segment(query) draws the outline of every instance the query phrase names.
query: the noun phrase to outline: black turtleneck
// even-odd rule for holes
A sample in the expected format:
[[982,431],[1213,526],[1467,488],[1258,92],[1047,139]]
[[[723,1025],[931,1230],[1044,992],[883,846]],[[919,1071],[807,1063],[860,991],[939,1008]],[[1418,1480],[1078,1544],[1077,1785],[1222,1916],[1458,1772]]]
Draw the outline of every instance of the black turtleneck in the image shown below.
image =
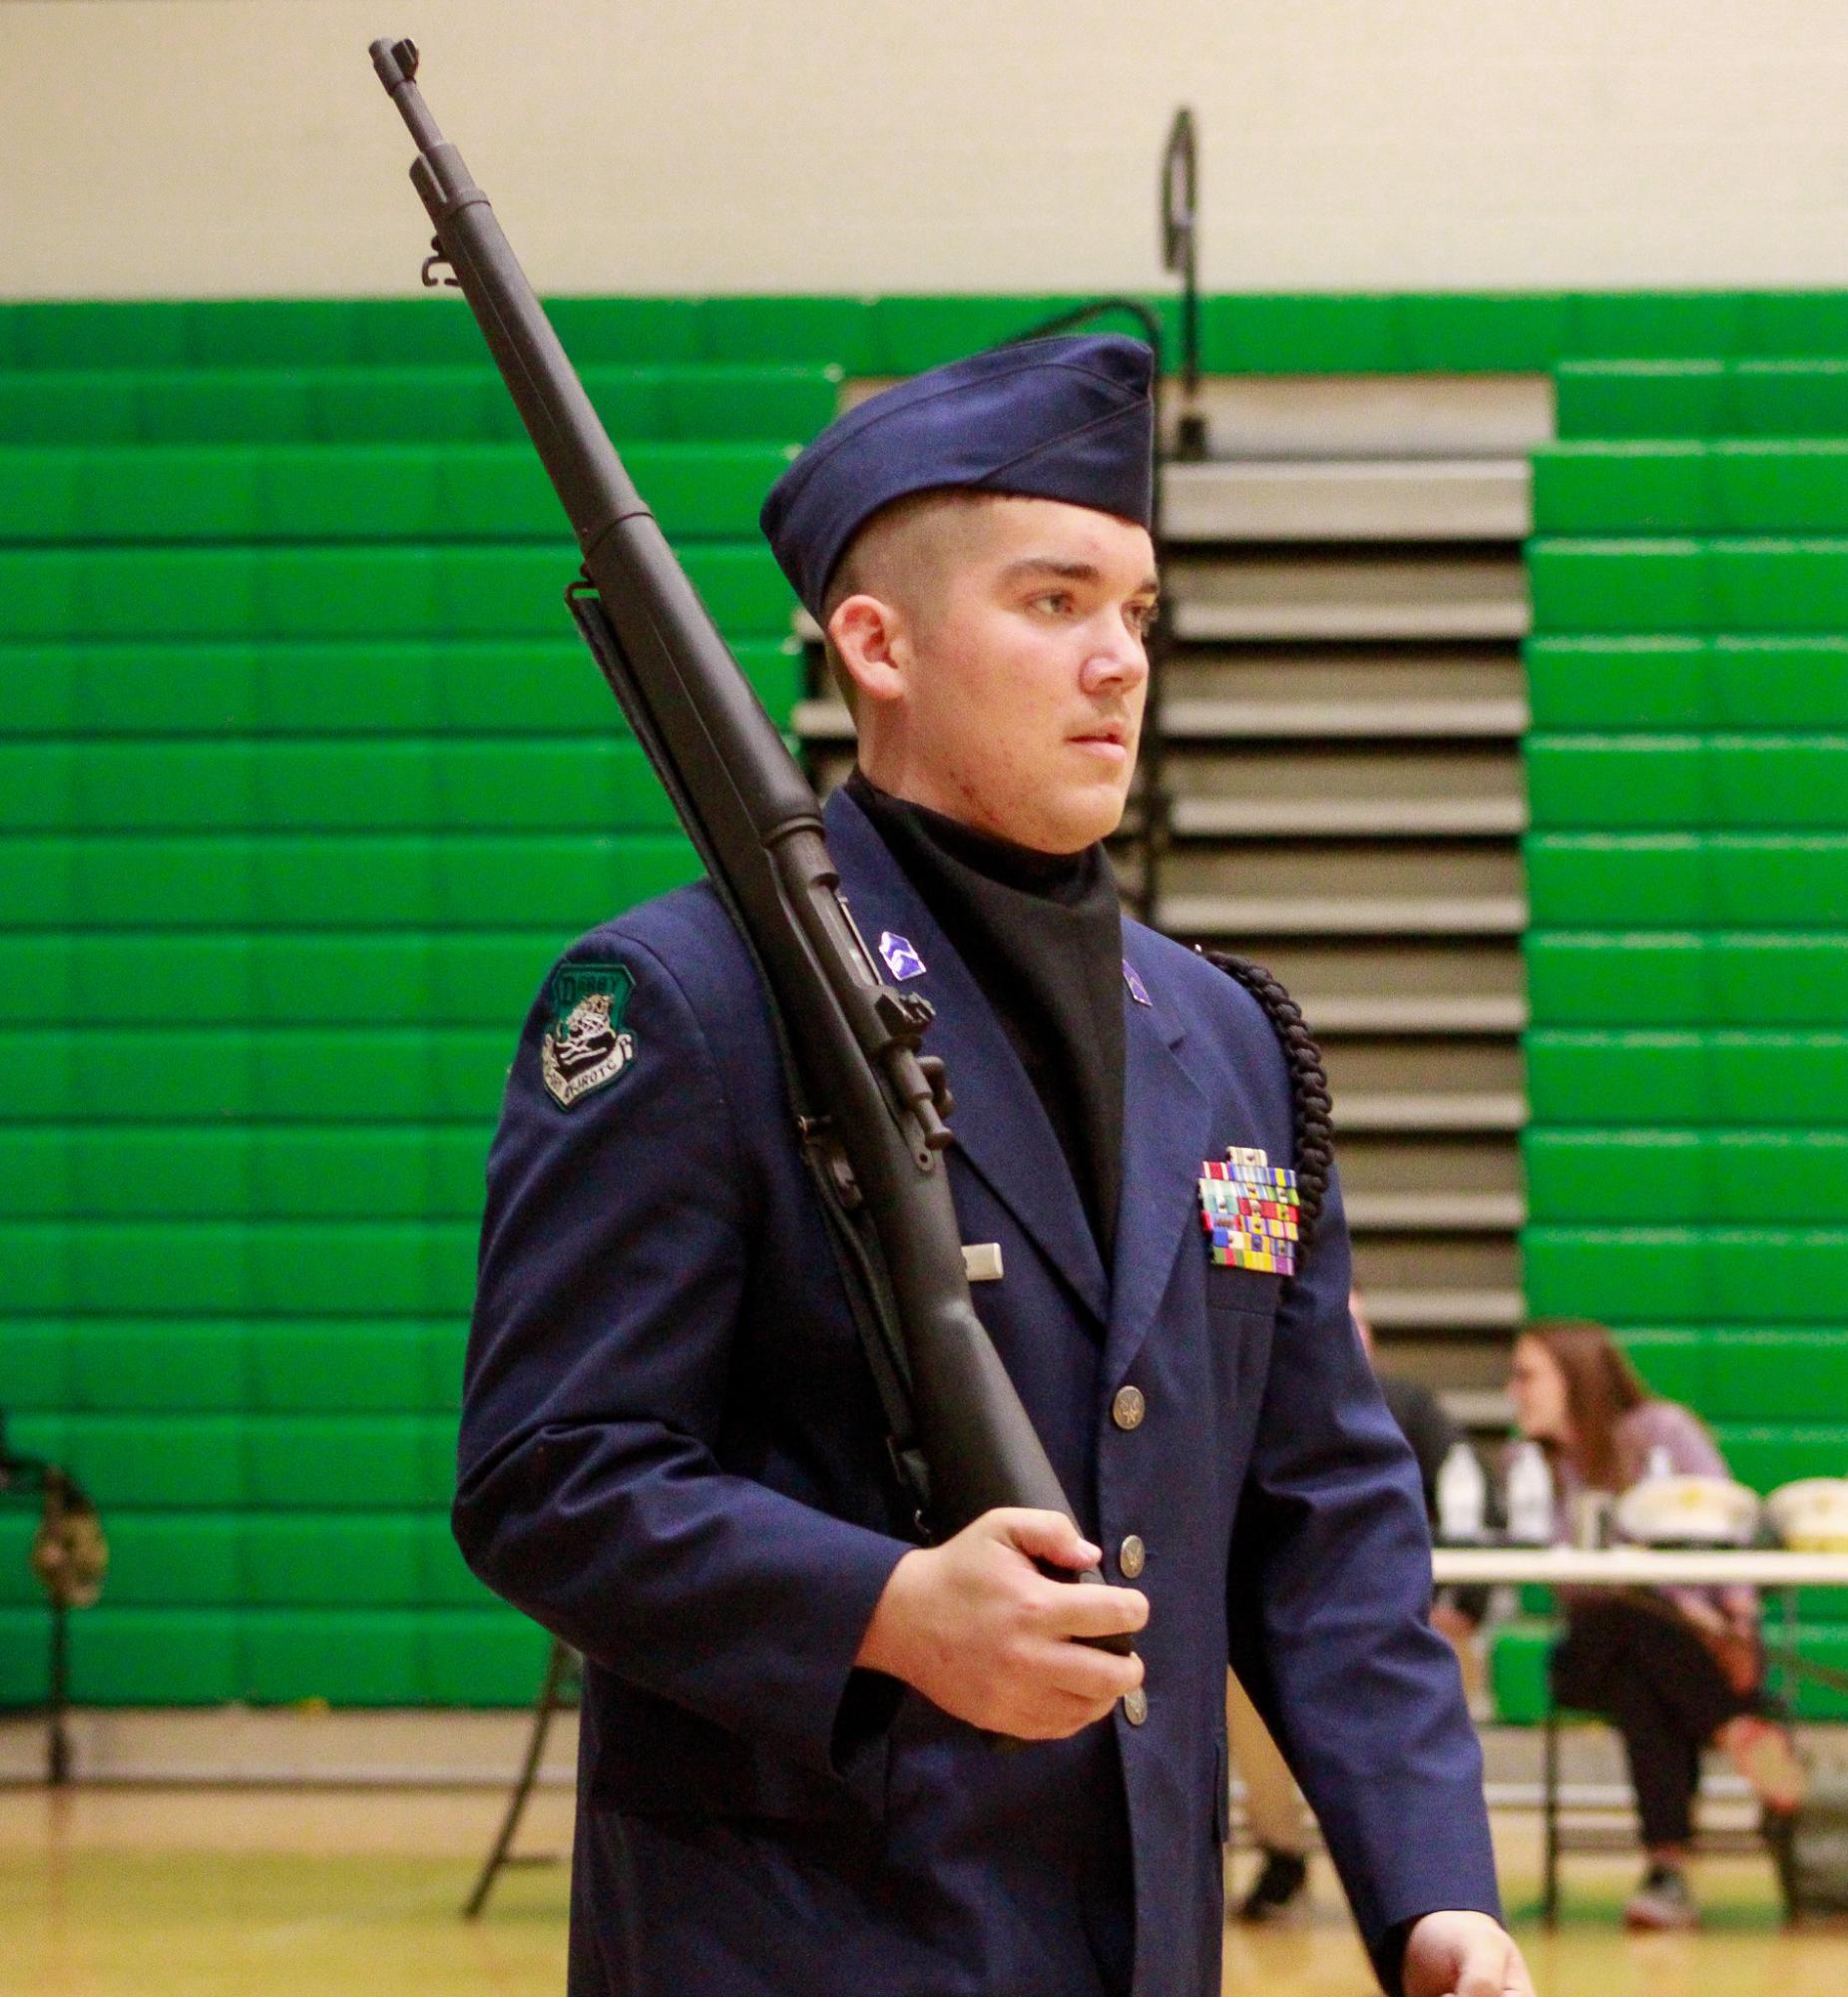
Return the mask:
[[1121,908],[1113,870],[1101,842],[1072,855],[1049,854],[990,835],[878,788],[856,766],[844,786],[872,823],[992,1005],[1050,1120],[1078,1189],[1107,1269],[1111,1267],[1121,1176],[1125,1074]]

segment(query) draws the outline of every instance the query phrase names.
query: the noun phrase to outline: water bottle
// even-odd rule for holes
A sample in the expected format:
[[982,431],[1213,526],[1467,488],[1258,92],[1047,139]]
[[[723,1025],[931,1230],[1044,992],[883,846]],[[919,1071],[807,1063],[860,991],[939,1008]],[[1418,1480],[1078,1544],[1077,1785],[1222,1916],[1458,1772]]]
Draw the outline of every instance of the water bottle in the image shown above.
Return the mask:
[[1473,1448],[1461,1439],[1452,1446],[1442,1463],[1437,1482],[1438,1536],[1445,1544],[1468,1544],[1481,1541],[1483,1534],[1487,1491],[1486,1478]]
[[1552,1543],[1555,1525],[1555,1495],[1551,1473],[1542,1449],[1533,1441],[1521,1441],[1511,1451],[1506,1478],[1507,1526],[1509,1540],[1516,1545],[1542,1546]]

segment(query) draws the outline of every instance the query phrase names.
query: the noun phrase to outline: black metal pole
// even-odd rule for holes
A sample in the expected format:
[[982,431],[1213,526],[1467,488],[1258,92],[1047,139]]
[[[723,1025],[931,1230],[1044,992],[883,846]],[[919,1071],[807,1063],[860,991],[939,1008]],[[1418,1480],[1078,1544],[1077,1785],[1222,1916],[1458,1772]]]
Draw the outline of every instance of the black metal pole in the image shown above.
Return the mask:
[[1196,125],[1189,107],[1176,110],[1164,151],[1160,177],[1161,240],[1163,268],[1181,278],[1180,365],[1183,405],[1176,422],[1175,455],[1195,461],[1206,456],[1206,420],[1197,405],[1199,385],[1199,303],[1197,279],[1197,248],[1198,178]]
[[72,1756],[68,1730],[69,1661],[69,1610],[62,1601],[53,1600],[50,1606],[50,1660],[48,1698],[48,1743],[47,1781],[53,1787],[64,1787],[71,1780]]
[[481,1872],[463,1908],[463,1919],[479,1919],[499,1872],[512,1860],[512,1845],[536,1781],[553,1718],[562,1704],[563,1687],[575,1655],[567,1644],[555,1638],[552,1643],[544,1676],[536,1701],[528,1746],[499,1830]]
[[[1139,759],[1141,776],[1140,875],[1134,899],[1139,918],[1155,927],[1159,896],[1159,875],[1169,840],[1170,804],[1165,775],[1165,669],[1169,652],[1168,615],[1160,608],[1147,639],[1149,675]],[[1125,295],[1112,295],[1085,303],[1041,321],[1010,338],[1009,345],[1070,331],[1108,316],[1123,315],[1135,319],[1154,355],[1154,434],[1152,480],[1151,535],[1158,571],[1164,567],[1168,551],[1163,528],[1162,488],[1169,455],[1165,442],[1166,343],[1159,313],[1146,301]]]

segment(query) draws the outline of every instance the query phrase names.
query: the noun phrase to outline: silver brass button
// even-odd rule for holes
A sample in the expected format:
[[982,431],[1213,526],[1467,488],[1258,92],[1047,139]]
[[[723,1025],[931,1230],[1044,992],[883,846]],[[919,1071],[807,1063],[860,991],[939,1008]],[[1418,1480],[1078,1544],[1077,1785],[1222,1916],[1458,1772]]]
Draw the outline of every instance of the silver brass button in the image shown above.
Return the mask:
[[1143,1392],[1138,1387],[1126,1385],[1117,1392],[1113,1402],[1112,1412],[1114,1421],[1119,1428],[1128,1431],[1140,1426],[1146,1415],[1146,1401]]
[[1142,1687],[1136,1687],[1124,1696],[1122,1703],[1124,1716],[1131,1725],[1139,1727],[1146,1722],[1148,1715],[1148,1700],[1146,1692]]
[[1146,1561],[1146,1547],[1141,1537],[1133,1534],[1124,1539],[1119,1550],[1119,1564],[1121,1572],[1126,1578],[1134,1580],[1142,1574]]

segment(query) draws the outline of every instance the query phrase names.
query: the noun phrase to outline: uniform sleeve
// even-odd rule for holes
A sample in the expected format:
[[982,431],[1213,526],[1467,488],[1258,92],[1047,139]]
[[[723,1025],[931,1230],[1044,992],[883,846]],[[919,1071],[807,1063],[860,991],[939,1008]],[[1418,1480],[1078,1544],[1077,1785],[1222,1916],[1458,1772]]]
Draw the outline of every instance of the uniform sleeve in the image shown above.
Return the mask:
[[607,987],[620,998],[614,1016],[593,1010],[563,1073],[544,1043],[560,1012],[558,972],[523,1032],[490,1161],[476,1304],[466,1367],[454,1531],[469,1564],[489,1586],[613,1674],[730,1730],[836,1773],[835,1730],[862,1634],[905,1543],[834,1518],[723,1468],[715,1458],[754,1223],[750,1183],[720,1076],[701,1023],[670,969],[648,949],[620,936],[579,946],[566,961],[564,994]]
[[1432,1585],[1429,1534],[1417,1464],[1387,1406],[1349,1318],[1350,1252],[1338,1186],[1332,1186],[1314,1242],[1280,1306],[1250,1471],[1240,1501],[1227,1580],[1232,1662],[1314,1808],[1376,1967],[1393,1990],[1406,1926],[1423,1913],[1445,1908],[1501,1913],[1476,1740],[1452,1652],[1428,1622]]

